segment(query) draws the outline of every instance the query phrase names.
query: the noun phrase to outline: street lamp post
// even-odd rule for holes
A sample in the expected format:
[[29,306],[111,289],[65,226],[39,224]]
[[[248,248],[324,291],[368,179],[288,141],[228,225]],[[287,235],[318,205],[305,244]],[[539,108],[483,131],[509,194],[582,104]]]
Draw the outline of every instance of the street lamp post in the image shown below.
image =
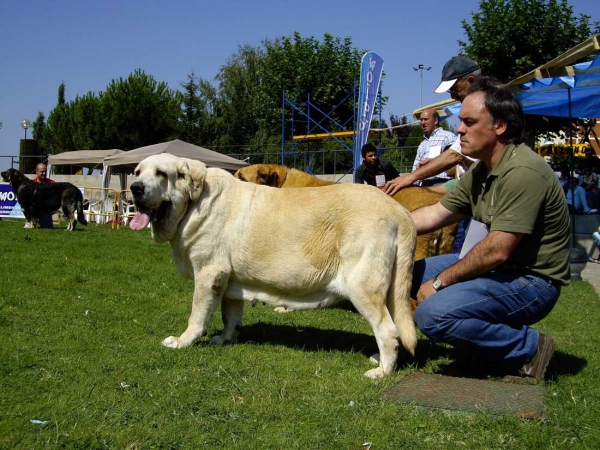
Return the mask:
[[420,64],[416,67],[413,67],[413,70],[418,71],[420,71],[420,107],[422,107],[422,101],[423,81],[423,70],[429,71],[432,67],[426,67],[422,64]]
[[27,119],[23,119],[21,123],[21,127],[25,130],[25,140],[27,140],[27,129],[31,126],[31,122]]

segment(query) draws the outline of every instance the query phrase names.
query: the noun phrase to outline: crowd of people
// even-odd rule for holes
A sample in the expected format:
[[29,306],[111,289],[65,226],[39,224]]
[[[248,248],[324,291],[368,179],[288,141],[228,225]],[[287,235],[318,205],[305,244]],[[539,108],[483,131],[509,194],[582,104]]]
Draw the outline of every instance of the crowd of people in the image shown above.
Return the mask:
[[575,171],[572,174],[567,166],[561,166],[556,173],[565,193],[570,214],[598,214],[600,207],[600,158],[598,158],[592,148],[586,149],[584,158],[579,162]]

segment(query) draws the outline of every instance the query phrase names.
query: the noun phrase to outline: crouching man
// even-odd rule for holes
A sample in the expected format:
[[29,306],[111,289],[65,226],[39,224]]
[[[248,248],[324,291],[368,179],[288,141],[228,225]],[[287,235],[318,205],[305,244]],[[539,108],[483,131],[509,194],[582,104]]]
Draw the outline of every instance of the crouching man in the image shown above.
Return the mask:
[[415,262],[412,294],[418,303],[414,318],[421,331],[433,341],[448,343],[480,360],[503,364],[526,376],[542,379],[554,351],[554,338],[529,327],[549,314],[557,301],[562,286],[569,283],[569,217],[564,193],[555,175],[545,160],[523,144],[524,120],[522,109],[513,94],[490,78],[483,77],[474,83],[462,104],[457,132],[460,136],[463,155],[480,160],[460,180],[456,188],[448,193],[438,204],[412,211],[419,235],[469,217],[480,223],[471,225],[464,245],[469,246],[469,238],[479,234],[478,241],[467,253],[444,255],[429,258]]

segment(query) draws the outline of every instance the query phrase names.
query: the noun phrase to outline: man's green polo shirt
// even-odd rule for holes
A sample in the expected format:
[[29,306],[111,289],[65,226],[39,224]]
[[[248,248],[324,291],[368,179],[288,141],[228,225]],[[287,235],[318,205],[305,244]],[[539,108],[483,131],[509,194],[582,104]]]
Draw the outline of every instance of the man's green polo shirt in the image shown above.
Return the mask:
[[537,275],[551,279],[561,284],[568,284],[570,280],[570,272],[569,268],[570,224],[565,195],[555,174],[545,160],[523,144],[516,146],[511,144],[506,146],[496,167],[490,173],[483,160],[473,165],[469,171],[462,176],[457,186],[441,199],[441,204],[451,212],[470,215],[476,220],[485,223],[489,231],[505,231],[525,234],[509,259],[497,269],[516,270]]

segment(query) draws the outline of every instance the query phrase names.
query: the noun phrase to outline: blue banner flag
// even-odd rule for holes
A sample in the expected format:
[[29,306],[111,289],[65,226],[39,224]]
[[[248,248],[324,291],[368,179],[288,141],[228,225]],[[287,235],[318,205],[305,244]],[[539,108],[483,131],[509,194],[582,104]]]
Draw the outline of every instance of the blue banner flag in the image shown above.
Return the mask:
[[24,215],[19,204],[18,205],[16,193],[9,184],[0,184],[0,217],[24,218]]
[[354,172],[362,162],[361,148],[367,141],[376,100],[379,89],[384,62],[380,56],[373,52],[368,52],[362,57],[359,93],[357,126],[354,153]]

